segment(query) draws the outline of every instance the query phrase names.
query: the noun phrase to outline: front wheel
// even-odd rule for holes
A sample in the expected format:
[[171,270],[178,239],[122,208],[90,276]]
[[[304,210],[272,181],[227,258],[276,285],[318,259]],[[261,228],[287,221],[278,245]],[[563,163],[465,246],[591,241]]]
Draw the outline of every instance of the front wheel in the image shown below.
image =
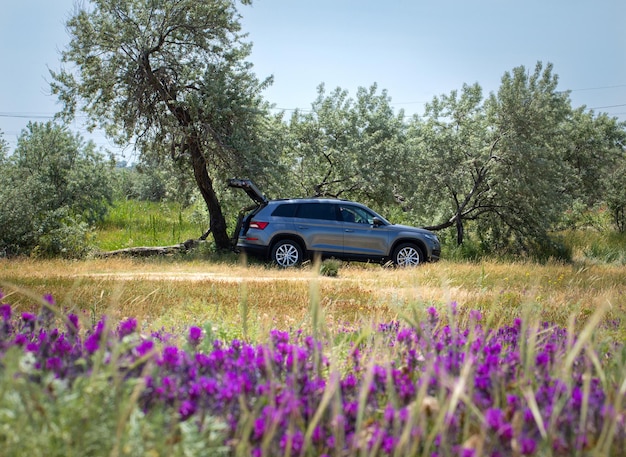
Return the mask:
[[402,267],[417,266],[422,262],[424,257],[422,252],[420,248],[413,244],[409,243],[405,243],[398,246],[395,250],[392,259],[393,263],[397,266]]
[[303,254],[301,247],[297,242],[290,240],[282,240],[273,245],[271,253],[271,259],[278,265],[284,268],[293,267],[300,264],[302,262]]

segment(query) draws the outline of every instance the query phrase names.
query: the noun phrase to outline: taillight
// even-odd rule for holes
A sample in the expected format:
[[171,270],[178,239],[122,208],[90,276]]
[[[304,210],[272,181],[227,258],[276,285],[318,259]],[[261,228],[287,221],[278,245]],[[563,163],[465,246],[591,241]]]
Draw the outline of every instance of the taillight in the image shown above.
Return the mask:
[[269,222],[257,221],[251,221],[249,225],[249,228],[254,229],[264,230],[269,224]]

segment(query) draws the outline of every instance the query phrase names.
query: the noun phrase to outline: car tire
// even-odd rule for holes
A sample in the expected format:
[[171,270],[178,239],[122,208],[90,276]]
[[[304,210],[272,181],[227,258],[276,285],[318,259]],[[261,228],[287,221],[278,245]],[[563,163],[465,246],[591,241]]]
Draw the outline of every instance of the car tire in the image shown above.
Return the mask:
[[303,253],[302,249],[298,243],[292,240],[281,240],[274,244],[271,251],[271,260],[279,266],[285,268],[293,267],[302,263],[303,257]]
[[424,256],[422,251],[419,247],[414,244],[410,243],[403,243],[396,247],[393,254],[392,260],[394,264],[399,267],[412,267],[420,265],[424,260]]

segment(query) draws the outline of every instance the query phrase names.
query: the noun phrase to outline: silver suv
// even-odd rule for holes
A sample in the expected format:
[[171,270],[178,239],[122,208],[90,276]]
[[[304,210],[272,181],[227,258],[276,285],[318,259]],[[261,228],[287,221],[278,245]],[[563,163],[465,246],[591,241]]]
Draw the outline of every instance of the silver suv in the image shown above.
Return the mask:
[[317,254],[323,257],[333,257],[345,260],[392,262],[399,266],[415,266],[425,261],[438,261],[440,254],[440,242],[435,234],[425,229],[392,224],[372,210],[359,203],[339,199],[319,198],[268,200],[250,180],[232,179],[228,183],[230,187],[241,188],[251,197],[255,204],[241,211],[234,236],[237,250],[270,259],[278,265],[284,267],[296,266],[305,259]]

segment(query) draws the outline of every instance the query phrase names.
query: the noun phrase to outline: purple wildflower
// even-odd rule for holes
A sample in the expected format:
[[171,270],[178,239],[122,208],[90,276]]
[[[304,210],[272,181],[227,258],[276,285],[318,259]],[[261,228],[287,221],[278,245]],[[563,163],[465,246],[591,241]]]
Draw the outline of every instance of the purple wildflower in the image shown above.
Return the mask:
[[6,304],[2,304],[1,306],[0,304],[0,314],[5,322],[8,322],[11,318],[12,314],[12,310],[10,305]]
[[22,320],[26,323],[34,322],[36,320],[36,316],[34,314],[27,312],[23,312],[21,315]]
[[68,317],[68,323],[67,328],[68,326],[68,331],[73,332],[77,331],[79,328],[79,319],[77,315],[73,314],[68,314],[67,319]]
[[304,437],[301,431],[297,430],[292,433],[288,432],[283,435],[280,442],[281,449],[286,450],[284,449],[291,448],[291,454],[299,455],[301,450],[304,443]]
[[491,429],[496,430],[501,426],[504,420],[504,414],[502,410],[498,408],[489,408],[485,413],[485,419],[487,423]]
[[189,400],[184,400],[181,404],[179,408],[179,414],[182,421],[186,420],[193,415],[196,411],[196,404]]
[[469,315],[471,320],[475,321],[476,322],[480,321],[482,319],[482,315],[480,311],[478,310],[471,310]]
[[533,439],[526,437],[524,437],[520,439],[520,451],[522,455],[530,455],[534,453],[536,449],[537,445],[536,443]]
[[130,334],[134,333],[137,327],[137,322],[135,318],[130,318],[120,322],[118,327],[117,332],[120,339],[121,339]]
[[58,357],[51,357],[46,360],[46,369],[53,372],[57,373],[57,375],[61,373],[60,372],[62,367],[62,360]]
[[195,348],[198,346],[202,338],[202,329],[199,327],[195,326],[191,326],[189,329],[188,341],[191,346]]
[[149,340],[144,340],[134,348],[134,352],[135,352],[137,356],[142,357],[149,353],[154,347],[154,345],[153,341]]
[[91,354],[95,353],[99,348],[100,344],[100,335],[96,333],[92,334],[86,339],[84,343],[84,347],[87,352]]

